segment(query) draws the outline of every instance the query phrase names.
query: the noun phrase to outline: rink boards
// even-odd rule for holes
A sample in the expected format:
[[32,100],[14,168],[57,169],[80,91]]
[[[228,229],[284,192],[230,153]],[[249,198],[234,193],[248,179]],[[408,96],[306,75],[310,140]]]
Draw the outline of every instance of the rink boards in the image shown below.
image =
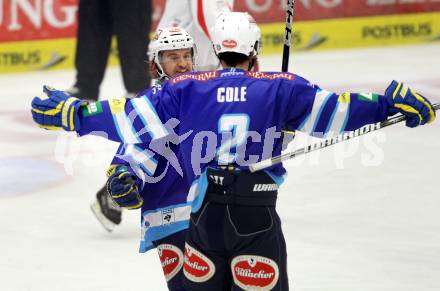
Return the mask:
[[[367,17],[343,18],[294,22],[294,33],[292,39],[293,50],[317,50],[395,45],[440,41],[440,12],[431,12],[429,13],[422,13]],[[73,68],[76,38],[69,37],[53,39],[20,41],[14,42],[0,42],[0,73],[21,72],[54,69],[64,69]],[[284,33],[284,23],[260,24],[262,31],[263,55],[278,54],[282,52]],[[117,51],[113,42],[109,63],[113,65],[118,64]]]

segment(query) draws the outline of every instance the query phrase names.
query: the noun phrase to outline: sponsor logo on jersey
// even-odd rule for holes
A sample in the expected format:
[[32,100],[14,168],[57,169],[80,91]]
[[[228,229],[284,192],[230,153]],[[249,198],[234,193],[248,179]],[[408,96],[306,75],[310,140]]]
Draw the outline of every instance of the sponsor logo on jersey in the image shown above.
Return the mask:
[[160,244],[157,248],[162,267],[165,277],[167,281],[171,280],[182,268],[183,264],[183,254],[181,250],[176,246],[169,244]]
[[360,93],[358,96],[358,100],[365,101],[374,102],[378,102],[378,96],[377,94],[369,93]]
[[102,113],[102,107],[101,102],[97,101],[99,102],[94,102],[89,104],[83,111],[83,115],[87,117],[99,114],[100,113]]
[[212,261],[200,252],[195,249],[186,243],[185,245],[184,264],[183,270],[185,277],[191,281],[196,282],[205,282],[213,276],[215,272],[215,266]]
[[119,113],[124,112],[125,102],[126,104],[126,99],[124,98],[119,98],[117,99],[111,99],[107,102],[109,102],[109,106],[112,113],[115,114]]
[[351,98],[351,94],[349,92],[346,92],[342,93],[342,94],[338,96],[338,102],[347,104],[350,103]]
[[237,42],[234,40],[223,40],[222,43],[223,46],[227,48],[233,48],[237,47]]
[[279,275],[279,270],[275,261],[265,257],[252,255],[243,255],[234,258],[231,263],[231,269],[233,273],[233,277],[234,283],[244,290],[271,290],[277,283]]
[[237,71],[235,68],[231,68],[227,71],[225,71],[220,74],[220,77],[235,76],[240,75],[244,75],[245,72],[240,70],[241,71]]
[[292,80],[295,78],[293,74],[287,73],[273,73],[255,72],[247,72],[247,75],[254,78],[261,79],[268,79],[270,80],[280,78],[291,80]]
[[278,190],[279,186],[276,184],[255,184],[253,190],[255,192],[273,191],[274,191]]
[[205,71],[207,72],[203,72],[194,74],[188,73],[190,74],[185,74],[179,75],[171,79],[171,81],[170,81],[173,85],[177,83],[188,79],[192,79],[202,81],[206,81],[213,78],[217,77],[217,71]]

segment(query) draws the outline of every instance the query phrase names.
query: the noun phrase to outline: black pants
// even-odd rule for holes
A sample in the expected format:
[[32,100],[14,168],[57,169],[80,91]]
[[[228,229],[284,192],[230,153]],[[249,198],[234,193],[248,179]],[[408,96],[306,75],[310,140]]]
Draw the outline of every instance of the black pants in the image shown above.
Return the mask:
[[[281,223],[274,206],[253,206],[239,205],[231,203],[226,204],[210,201],[208,192],[206,198],[199,212],[191,215],[191,222],[186,239],[183,287],[188,290],[258,290],[288,290],[286,245],[281,228]],[[232,189],[243,188],[241,184],[236,188],[232,183]]]
[[81,91],[80,98],[98,99],[99,93],[99,88],[104,76],[111,45],[111,36],[116,34],[119,57],[124,85],[127,91],[135,93],[150,85],[150,78],[147,70],[146,53],[148,48],[152,9],[150,0],[131,0],[127,1],[117,0],[79,0],[77,43],[75,61],[77,76],[76,85]]

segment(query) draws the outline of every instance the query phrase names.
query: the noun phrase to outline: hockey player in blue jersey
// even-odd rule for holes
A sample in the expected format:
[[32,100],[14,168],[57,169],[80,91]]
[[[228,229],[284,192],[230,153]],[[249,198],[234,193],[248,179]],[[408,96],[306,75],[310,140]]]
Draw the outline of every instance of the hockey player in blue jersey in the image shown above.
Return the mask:
[[[184,286],[189,290],[288,290],[285,244],[280,221],[275,209],[278,188],[283,182],[285,171],[281,163],[260,172],[252,173],[248,171],[248,164],[280,154],[282,142],[279,138],[282,129],[300,130],[318,136],[351,131],[368,124],[386,120],[390,116],[399,112],[407,116],[407,126],[414,127],[432,122],[436,115],[429,101],[401,83],[393,81],[386,90],[384,95],[348,93],[338,94],[324,90],[297,75],[288,73],[249,73],[260,47],[260,32],[254,21],[246,13],[228,13],[218,18],[213,33],[214,48],[224,68],[218,71],[182,74],[161,85],[160,90],[145,92],[145,96],[131,100],[103,101],[101,114],[87,117],[82,114],[82,102],[55,90],[46,91],[50,99],[42,100],[36,97],[33,101],[33,118],[43,128],[72,130],[82,135],[101,132],[109,139],[133,145],[147,143],[171,163],[178,159],[177,172],[180,165],[186,180],[191,186],[187,200],[192,206],[191,222],[186,241],[184,260]],[[141,183],[138,176],[132,175],[121,191],[109,183],[111,194],[120,202],[142,203],[137,190]]]
[[[158,84],[177,74],[193,71],[197,54],[193,38],[189,35],[185,29],[178,27],[166,27],[157,30],[155,36],[150,42],[148,55],[149,57],[150,75]],[[111,232],[121,222],[122,216],[122,208],[112,202],[111,198],[107,194],[106,185],[96,193],[96,199],[91,206],[93,212],[99,221],[107,231]],[[100,102],[90,105],[92,114],[95,108],[99,108]],[[124,153],[124,148],[122,145],[118,150],[118,154],[121,155]]]
[[[108,187],[114,187],[113,195],[125,193],[122,183],[136,173],[145,178],[144,173],[148,175],[150,182],[154,180],[156,183],[149,183],[144,186],[139,184],[137,201],[127,200],[123,198],[115,199],[121,207],[128,209],[136,209],[141,207],[141,223],[142,235],[139,252],[145,252],[153,248],[157,249],[169,290],[174,291],[182,290],[183,267],[183,255],[186,231],[188,227],[191,208],[186,198],[190,185],[172,168],[165,171],[167,165],[166,160],[148,150],[136,145],[122,145],[113,161],[108,173],[110,177]],[[158,85],[175,75],[194,70],[197,53],[193,38],[183,29],[179,27],[159,28],[154,38],[150,43],[149,51],[150,69],[152,76],[159,81]],[[137,94],[141,96],[151,89],[147,89]],[[118,187],[122,187],[121,191],[117,192]]]
[[[97,195],[97,200],[92,206],[92,210],[106,229],[112,230],[121,218],[121,208],[132,209],[137,209],[141,207],[141,222],[142,236],[139,251],[143,253],[154,248],[157,249],[169,290],[175,291],[182,290],[181,283],[183,275],[182,269],[185,234],[189,224],[190,208],[186,200],[189,187],[185,180],[172,168],[164,172],[167,162],[150,151],[132,145],[121,145],[109,169],[108,174],[112,175],[113,185],[119,186],[119,182],[129,178],[128,172],[135,173],[141,171],[150,176],[157,181],[139,189],[139,198],[143,203],[136,202],[132,204],[122,199],[116,199],[120,205],[114,203],[108,194],[107,186],[99,191]],[[187,72],[193,71],[196,63],[197,51],[193,38],[183,29],[179,27],[159,28],[154,38],[150,43],[149,52],[150,70],[152,77],[161,83],[175,75]],[[83,109],[85,115],[92,116],[100,111],[101,101],[90,104]],[[146,89],[138,93],[142,95],[150,89]]]

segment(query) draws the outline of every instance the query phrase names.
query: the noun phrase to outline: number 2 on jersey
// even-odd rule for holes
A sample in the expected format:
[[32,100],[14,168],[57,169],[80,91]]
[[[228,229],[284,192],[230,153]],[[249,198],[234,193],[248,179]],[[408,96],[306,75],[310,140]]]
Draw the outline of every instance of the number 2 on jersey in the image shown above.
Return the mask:
[[225,114],[220,117],[218,124],[218,132],[221,136],[221,144],[217,151],[216,158],[220,165],[227,165],[235,162],[237,157],[237,153],[231,153],[231,150],[245,143],[246,142],[249,125],[250,117],[246,114]]

